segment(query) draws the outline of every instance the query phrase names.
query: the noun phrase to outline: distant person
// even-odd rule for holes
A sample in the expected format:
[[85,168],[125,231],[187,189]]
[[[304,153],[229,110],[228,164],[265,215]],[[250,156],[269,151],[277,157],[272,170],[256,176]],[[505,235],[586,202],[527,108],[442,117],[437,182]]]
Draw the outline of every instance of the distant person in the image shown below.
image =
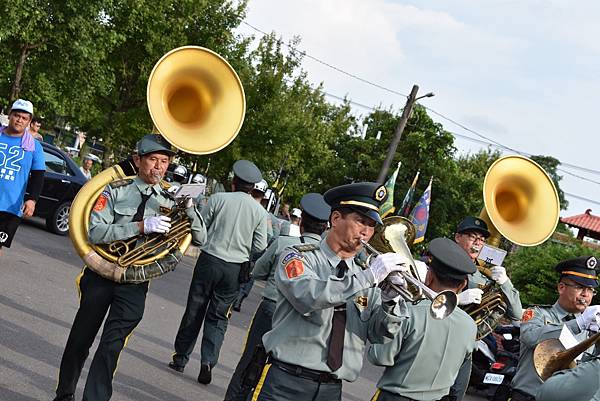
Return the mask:
[[294,208],[290,216],[290,222],[289,231],[288,235],[291,236],[300,237],[301,234],[300,229],[300,221],[302,213],[301,209],[295,208]]
[[41,118],[37,117],[33,117],[29,127],[29,131],[32,136],[36,139],[40,141],[43,141],[43,136],[38,132],[41,128],[42,122]]
[[27,130],[33,116],[33,106],[30,101],[19,99],[13,103],[8,116],[8,126],[0,128],[0,153],[2,165],[0,171],[0,255],[3,247],[10,247],[17,229],[23,217],[31,217],[34,213],[36,204],[41,192],[44,178],[45,162],[42,146]]
[[290,205],[286,203],[286,204],[283,205],[277,217],[281,219],[282,220],[289,221],[290,219]]
[[80,167],[80,171],[84,174],[87,180],[90,180],[92,177],[91,169],[93,165],[93,158],[88,155],[86,156],[85,156]]

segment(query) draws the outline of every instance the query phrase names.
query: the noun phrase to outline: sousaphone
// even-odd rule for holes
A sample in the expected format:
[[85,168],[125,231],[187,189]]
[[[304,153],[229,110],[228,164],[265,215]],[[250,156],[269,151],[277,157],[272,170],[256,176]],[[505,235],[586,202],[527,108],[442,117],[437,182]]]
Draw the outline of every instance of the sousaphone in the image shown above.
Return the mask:
[[[211,50],[196,46],[184,46],[170,51],[157,62],[149,77],[147,88],[147,105],[156,131],[175,147],[187,153],[198,155],[210,154],[221,150],[235,139],[243,123],[246,105],[243,87],[237,74],[225,59]],[[146,244],[137,250],[136,257],[123,262],[122,255],[113,253],[114,247],[88,243],[89,216],[96,200],[106,186],[115,181],[133,177],[136,173],[133,162],[125,160],[93,177],[78,193],[72,204],[69,217],[70,237],[77,252],[87,265],[102,276],[118,282],[141,282],[161,275],[173,269],[191,243],[191,233],[183,220],[180,225],[184,228],[171,231],[171,237],[167,234],[151,237],[153,252],[147,252]]]

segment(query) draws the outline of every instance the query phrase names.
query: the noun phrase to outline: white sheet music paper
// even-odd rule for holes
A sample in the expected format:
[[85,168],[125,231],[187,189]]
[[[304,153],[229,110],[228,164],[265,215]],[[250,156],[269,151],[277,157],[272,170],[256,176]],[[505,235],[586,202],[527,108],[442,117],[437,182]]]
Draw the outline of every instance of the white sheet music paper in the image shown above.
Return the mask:
[[[559,340],[563,346],[567,349],[572,347],[578,344],[579,342],[574,336],[570,330],[566,325],[563,325],[560,336],[559,335]],[[578,361],[582,358],[583,354],[583,353],[574,358],[577,362]]]
[[505,257],[507,253],[506,251],[499,248],[494,247],[490,245],[484,244],[477,258],[483,261],[488,264],[495,266],[501,266]]

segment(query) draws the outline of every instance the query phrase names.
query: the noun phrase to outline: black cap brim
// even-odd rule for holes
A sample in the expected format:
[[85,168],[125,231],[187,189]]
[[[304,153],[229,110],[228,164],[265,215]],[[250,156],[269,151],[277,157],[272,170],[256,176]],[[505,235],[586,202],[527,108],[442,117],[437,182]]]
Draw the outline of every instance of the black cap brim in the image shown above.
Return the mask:
[[382,220],[379,214],[379,213],[374,210],[358,207],[352,207],[351,209],[356,212],[362,214],[362,215],[371,219],[377,223],[375,224],[383,224]]
[[567,278],[583,286],[592,288],[596,288],[600,285],[598,285],[598,280],[590,278],[582,277],[577,276],[568,274],[563,274],[565,275],[561,275],[561,278]]

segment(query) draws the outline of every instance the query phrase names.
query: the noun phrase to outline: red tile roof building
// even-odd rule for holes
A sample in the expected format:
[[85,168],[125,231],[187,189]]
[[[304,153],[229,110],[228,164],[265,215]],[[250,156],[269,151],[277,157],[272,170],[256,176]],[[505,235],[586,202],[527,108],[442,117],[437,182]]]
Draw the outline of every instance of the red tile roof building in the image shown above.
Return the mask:
[[588,237],[600,240],[600,216],[592,215],[591,213],[592,209],[587,209],[585,213],[569,217],[560,218],[561,222],[568,225],[568,226],[578,228],[577,238],[581,240],[585,237]]

